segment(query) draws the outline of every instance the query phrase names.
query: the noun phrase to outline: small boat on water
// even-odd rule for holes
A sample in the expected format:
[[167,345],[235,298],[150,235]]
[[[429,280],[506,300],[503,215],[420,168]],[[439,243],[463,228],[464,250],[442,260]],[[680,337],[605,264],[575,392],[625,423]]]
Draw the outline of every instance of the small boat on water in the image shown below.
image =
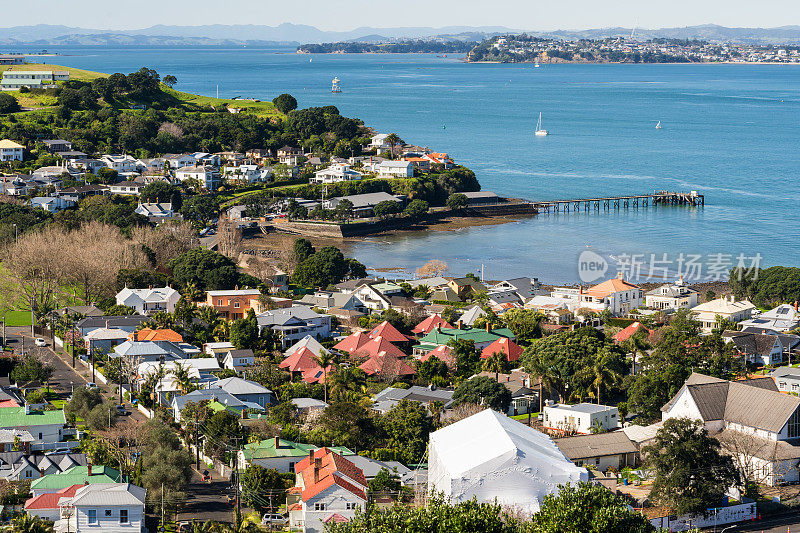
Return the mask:
[[542,126],[542,113],[540,112],[535,132],[535,136],[547,136],[548,134],[547,130],[543,129]]
[[538,58],[535,63],[534,68],[539,68],[540,66],[539,61],[538,63]]
[[332,85],[331,92],[334,93],[341,93],[340,81],[338,77],[335,77],[332,81]]
[[662,121],[658,121],[658,122],[655,127],[655,129],[662,129],[661,122]]

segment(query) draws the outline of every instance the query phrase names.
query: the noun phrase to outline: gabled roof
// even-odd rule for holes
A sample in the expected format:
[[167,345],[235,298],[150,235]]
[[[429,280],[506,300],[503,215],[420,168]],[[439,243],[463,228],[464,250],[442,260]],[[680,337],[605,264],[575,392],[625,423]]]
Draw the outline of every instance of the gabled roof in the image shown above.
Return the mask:
[[734,343],[738,351],[750,355],[769,356],[777,344],[782,350],[782,346],[777,336],[750,332],[729,331],[725,331],[722,336]]
[[599,299],[603,299],[615,293],[636,289],[640,287],[626,281],[620,277],[616,277],[591,287],[583,293]]
[[477,328],[456,329],[436,328],[428,334],[421,338],[420,343],[440,345],[441,344],[447,344],[450,340],[459,339],[472,340],[477,343],[486,342],[493,342],[501,337],[514,338],[513,332],[506,328],[500,328],[492,330],[488,333],[485,329]]
[[58,509],[58,503],[61,498],[74,496],[75,492],[84,485],[80,484],[76,484],[59,490],[55,492],[47,493],[28,499],[24,505],[24,510],[35,510]]
[[400,376],[416,375],[414,368],[397,358],[382,352],[376,356],[372,356],[358,367],[368,375],[374,375],[384,373]]
[[284,356],[288,357],[303,347],[308,349],[317,356],[322,352],[328,352],[311,334],[304,337],[304,338],[297,342],[284,352]]
[[382,337],[390,342],[406,342],[410,339],[405,335],[404,335],[387,321],[384,321],[369,332],[369,336],[370,338]]
[[347,459],[327,448],[322,448],[313,452],[295,465],[295,472],[302,477],[304,489],[301,495],[303,502],[307,501],[326,489],[336,484],[362,499],[366,500],[365,488],[366,482],[362,471]]
[[555,440],[556,446],[572,461],[596,457],[633,453],[637,452],[636,447],[627,435],[620,431],[591,435],[568,437]]
[[158,329],[145,328],[130,334],[128,338],[131,340],[140,341],[159,341],[157,340],[169,341],[179,343],[183,342],[183,337],[178,333],[171,329]]
[[352,354],[359,350],[364,344],[370,341],[370,337],[366,334],[362,332],[355,332],[344,339],[332,347],[335,349],[347,352]]
[[623,342],[631,337],[635,334],[640,331],[644,331],[649,336],[652,332],[639,322],[634,322],[625,328],[619,331],[614,337],[615,342],[619,343]]
[[445,345],[440,345],[422,356],[419,360],[422,362],[426,362],[432,357],[437,358],[445,363],[451,369],[456,367],[456,360],[452,353],[452,347]]
[[238,394],[271,394],[272,391],[258,383],[237,377],[234,376],[216,381],[209,388],[219,388],[224,390],[235,396]]
[[81,465],[75,466],[59,474],[50,474],[32,481],[31,486],[32,490],[60,489],[77,484],[114,483],[122,482],[124,478],[119,471],[106,466],[98,465],[92,466],[92,472],[90,476],[88,473],[88,466]]
[[380,336],[375,337],[370,339],[353,352],[354,355],[373,357],[383,354],[387,354],[399,358],[408,357],[405,353],[386,339]]
[[695,313],[705,312],[725,315],[726,314],[733,314],[742,311],[755,309],[755,306],[750,302],[746,300],[740,301],[732,301],[727,297],[722,297],[711,301],[703,303],[691,309],[691,311]]
[[69,502],[72,506],[97,506],[144,505],[146,492],[144,488],[127,483],[104,483],[100,484],[85,485],[79,488]]
[[505,355],[507,361],[512,362],[517,361],[525,350],[523,348],[511,340],[505,337],[501,337],[496,340],[485,348],[483,350],[481,354],[481,359],[486,359],[491,358],[494,353],[500,353]]
[[438,326],[445,328],[453,329],[453,326],[451,325],[438,314],[432,314],[417,325],[412,331],[412,333],[419,334],[427,334]]
[[302,347],[296,352],[285,359],[279,364],[279,368],[283,368],[288,370],[291,372],[302,372],[319,367],[316,357],[308,348]]

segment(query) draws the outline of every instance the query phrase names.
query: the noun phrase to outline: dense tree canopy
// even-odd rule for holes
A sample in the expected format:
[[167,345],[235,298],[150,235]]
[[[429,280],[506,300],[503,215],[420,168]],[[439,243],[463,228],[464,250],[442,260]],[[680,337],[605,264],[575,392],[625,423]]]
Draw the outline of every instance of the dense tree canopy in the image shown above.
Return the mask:
[[292,95],[284,93],[271,100],[277,109],[281,112],[285,114],[293,110],[297,109],[298,103],[296,99]]
[[191,283],[195,284],[200,290],[218,290],[233,289],[237,283],[238,275],[235,264],[228,257],[204,248],[196,248],[183,253],[168,263],[174,277],[179,284],[184,285]]
[[757,305],[764,307],[772,307],[782,303],[793,303],[800,300],[800,268],[777,266],[763,269],[734,268],[730,274],[730,286],[735,295],[740,298],[747,298]]
[[495,410],[505,413],[507,412],[511,401],[511,392],[506,386],[486,376],[478,376],[460,383],[455,389],[452,400],[454,405],[466,403],[485,405]]
[[[299,285],[307,287],[325,287],[329,285],[338,283],[349,277],[360,277],[366,274],[366,268],[356,260],[345,258],[340,250],[332,246],[327,246],[306,256],[298,265],[292,276],[294,282]],[[295,254],[301,257],[307,254],[310,250],[302,244],[295,246]]]

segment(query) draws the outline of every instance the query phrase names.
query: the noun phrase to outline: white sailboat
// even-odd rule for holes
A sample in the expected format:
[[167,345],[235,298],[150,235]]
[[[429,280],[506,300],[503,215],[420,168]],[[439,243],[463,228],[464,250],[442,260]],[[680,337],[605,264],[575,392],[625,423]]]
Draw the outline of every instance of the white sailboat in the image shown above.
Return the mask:
[[660,122],[659,120],[655,127],[655,129],[660,129],[662,128],[661,124],[661,120]]
[[538,57],[535,61],[535,65],[534,66],[535,68],[539,68],[540,66],[539,62],[538,61]]
[[543,129],[542,126],[542,113],[540,112],[535,132],[535,136],[547,136],[548,134],[547,130]]

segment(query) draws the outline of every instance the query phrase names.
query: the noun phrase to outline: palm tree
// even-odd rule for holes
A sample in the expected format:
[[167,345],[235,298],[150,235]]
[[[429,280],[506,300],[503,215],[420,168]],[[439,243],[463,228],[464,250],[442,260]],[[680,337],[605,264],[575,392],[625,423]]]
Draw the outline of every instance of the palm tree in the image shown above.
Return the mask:
[[155,371],[151,372],[147,377],[144,382],[143,387],[150,391],[153,396],[154,402],[158,400],[157,389],[158,385],[165,376],[165,369],[163,364],[159,364]]
[[172,329],[175,325],[175,318],[170,312],[160,311],[153,314],[150,318],[141,325],[142,328],[147,327],[153,329]]
[[607,389],[621,382],[622,378],[621,375],[607,365],[609,357],[605,352],[600,352],[595,358],[592,364],[586,370],[587,375],[591,380],[591,386],[595,388],[596,394],[597,404],[601,404],[601,388],[605,387]]
[[344,399],[349,396],[364,395],[366,390],[366,377],[363,371],[359,368],[355,366],[339,367],[331,375],[331,392],[332,396],[340,400]]
[[532,372],[539,376],[539,411],[541,414],[543,407],[543,390],[553,391],[554,390],[558,391],[559,397],[559,401],[561,396],[560,389],[562,383],[560,374],[554,365],[540,357],[534,357],[532,360]]
[[403,140],[395,133],[391,133],[385,138],[384,142],[390,145],[391,148],[390,159],[394,159],[394,149],[396,145],[403,143]]
[[505,355],[501,352],[495,352],[483,362],[483,370],[489,372],[495,372],[495,380],[499,381],[499,373],[504,373],[506,369],[506,360]]
[[43,520],[38,517],[26,514],[12,520],[12,533],[48,533],[52,532],[52,526],[50,523]]
[[623,344],[626,350],[631,354],[633,362],[632,365],[632,370],[631,374],[635,375],[636,356],[640,354],[643,356],[647,354],[647,350],[651,348],[650,344],[645,340],[643,335],[636,333],[624,342]]
[[187,394],[195,388],[191,378],[189,365],[183,365],[178,362],[176,362],[174,367],[169,372],[177,386],[183,395]]
[[192,302],[197,301],[201,299],[203,294],[201,290],[197,286],[194,282],[187,283],[182,292],[182,295],[188,300]]
[[221,319],[220,313],[214,308],[210,306],[204,306],[199,308],[199,318],[207,325],[208,329],[212,329],[218,324]]
[[328,351],[323,349],[319,353],[316,358],[316,362],[319,364],[323,371],[324,377],[324,400],[326,404],[328,397],[327,390],[328,392],[327,374],[328,370],[326,369],[334,362],[335,358],[334,354]]
[[213,335],[214,339],[218,342],[223,342],[229,340],[230,334],[230,323],[225,320],[220,320],[217,324],[213,329]]

